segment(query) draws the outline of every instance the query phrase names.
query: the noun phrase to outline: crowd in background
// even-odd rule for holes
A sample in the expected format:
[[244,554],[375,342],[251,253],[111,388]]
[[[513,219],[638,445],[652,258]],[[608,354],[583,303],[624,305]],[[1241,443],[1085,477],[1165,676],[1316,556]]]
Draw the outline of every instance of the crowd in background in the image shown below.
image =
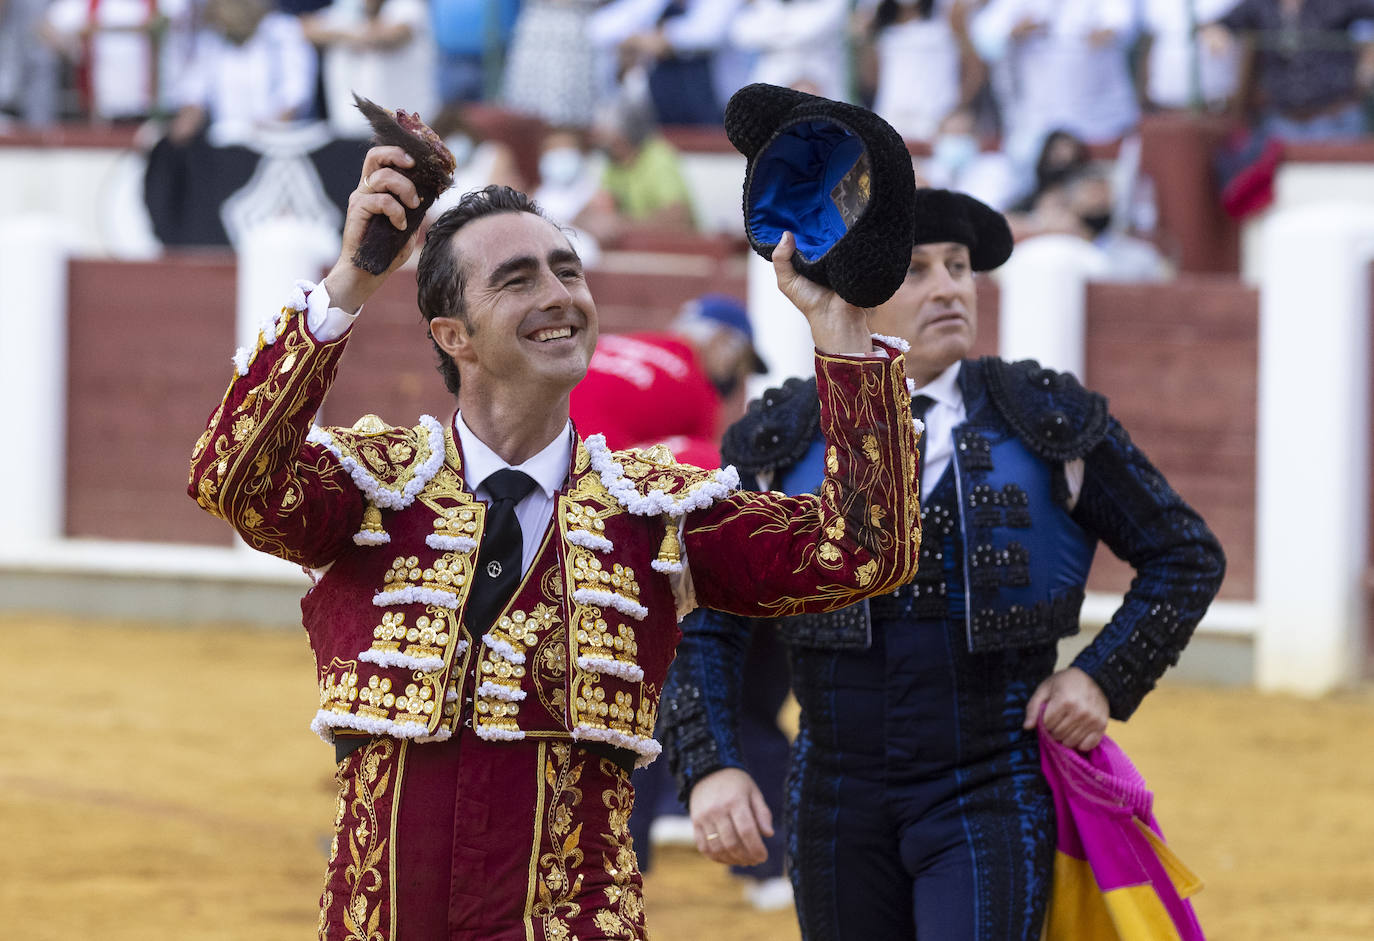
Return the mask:
[[[1186,110],[1234,114],[1264,134],[1282,140],[1338,140],[1366,134],[1374,75],[1374,0],[332,0],[0,0],[0,126],[76,120],[123,122],[160,118],[172,143],[205,135],[213,145],[237,143],[281,122],[323,121],[337,137],[365,137],[369,131],[352,104],[353,91],[433,119],[459,159],[459,191],[494,181],[536,190],[558,219],[577,225],[592,242],[614,242],[637,226],[689,231],[696,225],[678,155],[657,129],[661,125],[719,126],[728,95],[747,81],[765,81],[869,105],[910,140],[929,146],[917,170],[927,183],[966,191],[1011,214],[1019,234],[1064,230],[1099,239],[1124,204],[1104,170],[1085,155],[1129,136],[1147,111]],[[522,177],[508,151],[464,122],[463,107],[481,102],[539,118],[547,129],[536,179]]]

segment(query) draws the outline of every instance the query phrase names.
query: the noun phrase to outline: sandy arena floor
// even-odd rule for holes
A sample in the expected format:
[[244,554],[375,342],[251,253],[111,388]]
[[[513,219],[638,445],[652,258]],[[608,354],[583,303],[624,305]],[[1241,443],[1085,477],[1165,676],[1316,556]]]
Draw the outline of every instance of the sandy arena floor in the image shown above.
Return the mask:
[[[32,941],[209,941],[213,939],[292,941],[314,937],[315,908],[333,809],[331,754],[306,727],[316,699],[307,643],[297,631],[173,630],[63,618],[0,616],[9,733],[0,767],[0,935]],[[1368,941],[1374,930],[1374,690],[1317,701],[1165,685],[1130,724],[1112,730],[1151,783],[1165,836],[1208,883],[1196,905],[1212,941]],[[725,872],[686,849],[661,849],[646,889],[651,933],[656,941],[797,939],[791,911],[762,915],[749,908]]]

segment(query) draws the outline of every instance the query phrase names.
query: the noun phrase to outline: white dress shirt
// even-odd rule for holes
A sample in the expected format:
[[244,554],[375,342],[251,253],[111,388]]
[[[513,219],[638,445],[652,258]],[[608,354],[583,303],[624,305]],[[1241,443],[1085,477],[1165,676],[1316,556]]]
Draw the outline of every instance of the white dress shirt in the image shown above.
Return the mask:
[[953,364],[929,383],[916,389],[912,397],[924,395],[934,400],[924,416],[925,433],[921,443],[922,458],[920,492],[923,497],[935,487],[953,457],[952,430],[967,419],[962,392],[957,381],[962,361]]
[[542,542],[554,509],[556,494],[567,478],[572,456],[572,427],[571,422],[540,452],[519,465],[510,465],[476,436],[457,411],[453,423],[456,439],[461,449],[463,474],[469,490],[490,504],[492,498],[485,488],[485,482],[493,473],[506,468],[524,472],[535,481],[536,486],[516,504],[515,512],[522,530],[522,576],[532,564]]
[[[922,440],[922,461],[920,491],[922,499],[936,486],[954,456],[953,430],[966,421],[967,415],[961,388],[958,383],[958,376],[962,365],[962,361],[953,364],[928,384],[915,390],[912,396],[925,395],[934,401],[925,414],[925,434]],[[1071,511],[1076,504],[1084,478],[1084,460],[1076,459],[1063,464],[1069,493],[1066,508]]]

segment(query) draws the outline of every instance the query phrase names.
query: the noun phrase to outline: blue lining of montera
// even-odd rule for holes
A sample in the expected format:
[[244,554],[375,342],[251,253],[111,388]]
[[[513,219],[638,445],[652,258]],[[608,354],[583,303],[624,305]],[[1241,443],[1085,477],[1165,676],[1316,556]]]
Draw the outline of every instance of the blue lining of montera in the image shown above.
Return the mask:
[[847,233],[847,227],[831,196],[833,189],[855,164],[864,151],[861,140],[841,125],[823,121],[810,121],[790,126],[767,144],[756,159],[751,180],[749,226],[756,241],[763,245],[776,245],[784,232],[791,231],[796,239],[798,253],[806,262],[814,262],[826,253]]

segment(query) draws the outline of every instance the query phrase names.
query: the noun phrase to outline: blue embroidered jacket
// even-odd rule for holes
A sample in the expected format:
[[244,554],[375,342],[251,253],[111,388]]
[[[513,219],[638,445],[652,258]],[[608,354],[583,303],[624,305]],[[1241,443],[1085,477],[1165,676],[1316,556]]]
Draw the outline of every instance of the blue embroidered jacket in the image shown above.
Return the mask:
[[[1072,376],[1043,369],[1036,363],[987,358],[965,361],[958,377],[968,419],[954,430],[953,500],[923,506],[925,533],[918,572],[912,581],[893,592],[835,612],[773,621],[787,644],[826,651],[867,647],[874,615],[961,620],[970,653],[1042,646],[1076,632],[1091,559],[1099,540],[1138,573],[1114,617],[1073,661],[1102,687],[1115,719],[1126,719],[1179,655],[1220,585],[1225,568],[1221,547],[1199,516],[1178,496],[1109,413],[1104,397],[1084,389]],[[662,702],[662,741],[685,796],[702,776],[726,766],[743,767],[736,732],[739,688],[752,622],[705,610],[689,616]],[[774,488],[793,493],[816,487],[822,476],[823,446],[817,432],[814,383],[793,380],[764,394],[727,434],[722,453],[746,478],[771,471]],[[1083,483],[1072,508],[1063,464],[1083,460]],[[962,577],[947,577],[947,567],[962,564]],[[963,556],[959,561],[943,558],[951,548]]]

